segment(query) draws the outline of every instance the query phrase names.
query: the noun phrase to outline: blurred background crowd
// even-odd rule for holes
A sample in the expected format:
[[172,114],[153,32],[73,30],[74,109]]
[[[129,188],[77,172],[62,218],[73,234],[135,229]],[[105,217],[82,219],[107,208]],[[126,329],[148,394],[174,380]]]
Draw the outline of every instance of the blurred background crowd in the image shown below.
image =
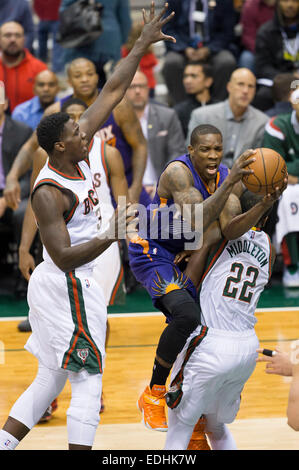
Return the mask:
[[[125,105],[114,113],[114,120],[120,135],[113,135],[113,126],[107,123],[98,133],[109,145],[116,145],[121,140],[120,151],[123,156],[131,199],[146,204],[152,200],[159,175],[167,163],[174,158],[187,152],[190,134],[197,125],[206,123],[213,124],[221,130],[223,137],[223,162],[229,167],[246,148],[268,147],[278,151],[287,161],[290,191],[284,201],[277,202],[265,229],[277,245],[279,255],[276,268],[285,287],[299,287],[299,184],[299,95],[296,90],[299,83],[299,0],[168,0],[169,10],[175,11],[175,18],[165,26],[164,32],[176,37],[176,43],[157,43],[145,54],[125,98]],[[0,107],[0,295],[9,291],[17,298],[26,298],[27,284],[19,269],[19,254],[22,232],[22,224],[30,192],[30,170],[21,178],[21,199],[17,208],[11,209],[5,197],[5,190],[13,162],[31,136],[47,108],[56,102],[70,96],[77,99],[77,118],[84,111],[118,62],[129,53],[142,28],[141,8],[150,6],[146,0],[101,0],[103,33],[87,46],[64,48],[57,40],[61,12],[67,9],[76,0],[0,0],[0,80],[4,85]],[[126,113],[135,112],[144,137],[137,139],[128,129]],[[132,292],[137,285],[130,272],[125,246],[123,252],[127,292]],[[31,255],[38,260],[40,244],[36,240],[31,249]],[[146,143],[146,159],[142,157],[140,146]],[[156,0],[156,8],[161,8],[163,1]]]

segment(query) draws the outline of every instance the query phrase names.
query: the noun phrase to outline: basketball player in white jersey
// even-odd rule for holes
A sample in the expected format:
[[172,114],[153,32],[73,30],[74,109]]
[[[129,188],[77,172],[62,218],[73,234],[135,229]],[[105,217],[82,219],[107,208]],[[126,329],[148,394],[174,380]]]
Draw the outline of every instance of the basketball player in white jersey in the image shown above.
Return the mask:
[[[89,149],[89,160],[93,178],[93,183],[99,202],[97,213],[99,219],[98,228],[99,233],[103,233],[108,227],[109,222],[114,212],[111,196],[111,192],[116,202],[121,197],[128,199],[128,187],[122,157],[117,149],[106,144],[95,135]],[[123,270],[118,241],[111,244],[96,260],[93,275],[103,291],[107,306],[122,301],[125,294],[125,287],[123,281]],[[29,250],[36,234],[37,229],[30,203],[28,203],[23,223],[21,242],[19,252],[19,267],[25,279],[30,280],[30,271],[35,270],[35,262]],[[87,105],[79,99],[71,98],[63,104],[63,110],[77,123],[86,109]],[[31,179],[32,188],[41,170],[47,162],[47,153],[39,148],[39,158],[34,158]],[[49,421],[58,405],[59,400],[55,399],[45,412],[40,422]],[[100,413],[104,412],[104,401],[102,392]],[[106,345],[108,341],[110,328],[107,320]],[[26,321],[28,325],[27,331],[32,331],[28,318]]]
[[[128,198],[128,186],[126,180],[123,162],[120,154],[117,149],[106,144],[98,137],[95,135],[89,149],[89,156],[90,166],[93,176],[93,183],[97,193],[100,209],[98,209],[100,220],[98,223],[98,228],[99,232],[103,232],[107,227],[108,222],[113,214],[114,210],[111,197],[111,192],[116,202],[121,197]],[[96,261],[94,272],[94,276],[100,285],[104,292],[107,305],[113,305],[118,296],[121,297],[123,292],[124,287],[122,282],[123,272],[121,262],[118,242],[114,242]],[[29,203],[24,219],[19,254],[19,267],[24,277],[29,281],[31,271],[35,270],[35,263],[33,258],[30,253],[30,249],[36,233],[37,229],[30,204]],[[74,98],[72,98],[64,103],[62,110],[66,112],[77,123],[87,107],[86,103]],[[32,188],[39,173],[47,161],[47,154],[39,147],[39,158],[34,158],[31,179]]]
[[[104,296],[100,294],[99,287],[92,275],[94,260],[120,236],[119,216],[114,214],[108,232],[98,235],[95,209],[99,203],[94,189],[88,158],[88,147],[96,131],[107,118],[116,104],[122,99],[136,71],[139,62],[151,43],[161,40],[176,40],[163,34],[161,30],[173,15],[163,19],[167,9],[167,5],[155,16],[154,2],[151,3],[150,20],[143,11],[144,27],[130,54],[119,64],[94,103],[85,112],[77,124],[65,113],[57,113],[43,119],[37,129],[39,144],[49,155],[49,161],[36,180],[32,196],[32,206],[39,228],[44,249],[43,260],[34,271],[30,279],[28,288],[29,316],[33,331],[25,347],[38,358],[39,364],[37,376],[29,387],[14,404],[0,434],[0,449],[12,450],[37,422],[50,404],[63,388],[68,378],[72,384],[72,398],[67,414],[68,441],[70,450],[88,450],[92,448],[99,417],[106,329],[106,308]],[[131,220],[126,215],[126,209],[121,209],[123,219]]]
[[[208,434],[212,450],[236,450],[236,444],[225,423],[233,422],[239,409],[241,393],[246,382],[251,375],[255,367],[259,343],[254,328],[256,321],[254,314],[259,297],[269,280],[274,261],[273,247],[267,234],[260,230],[265,222],[265,215],[258,224],[238,239],[229,241],[222,238],[212,252],[209,245],[210,241],[206,241],[202,250],[191,257],[186,272],[200,289],[199,296],[202,326],[198,327],[189,338],[184,349],[176,361],[172,371],[170,391],[167,397],[167,403],[169,407],[168,420],[168,429],[165,449],[187,449],[194,425],[203,414],[207,422],[205,430]],[[261,199],[246,190],[241,199],[243,212],[247,211]],[[208,252],[207,270],[202,274]]]

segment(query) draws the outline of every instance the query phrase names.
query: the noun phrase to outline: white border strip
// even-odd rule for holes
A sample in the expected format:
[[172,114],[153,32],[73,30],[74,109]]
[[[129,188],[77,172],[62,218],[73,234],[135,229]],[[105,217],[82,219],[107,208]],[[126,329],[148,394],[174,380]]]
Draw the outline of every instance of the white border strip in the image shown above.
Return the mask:
[[299,306],[293,307],[285,307],[281,306],[283,307],[269,308],[257,308],[255,311],[256,313],[267,312],[287,311],[299,311]]
[[[118,317],[122,318],[131,317],[142,317],[165,316],[160,312],[138,312],[136,313],[110,313],[109,312],[108,317]],[[295,307],[286,307],[264,308],[260,308],[256,309],[256,313],[269,312],[273,312],[290,311],[299,312],[299,306]],[[0,322],[3,321],[20,321],[24,320],[28,317],[27,316],[24,316],[20,317],[0,317]]]

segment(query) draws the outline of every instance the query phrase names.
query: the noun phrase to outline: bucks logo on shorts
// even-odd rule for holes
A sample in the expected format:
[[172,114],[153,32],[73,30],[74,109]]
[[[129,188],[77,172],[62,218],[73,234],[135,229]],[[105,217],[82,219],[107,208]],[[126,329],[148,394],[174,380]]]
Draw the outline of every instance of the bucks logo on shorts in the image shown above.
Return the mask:
[[85,363],[85,362],[89,354],[89,352],[88,348],[79,348],[81,349],[76,349],[77,353],[77,355],[82,361],[84,365]]

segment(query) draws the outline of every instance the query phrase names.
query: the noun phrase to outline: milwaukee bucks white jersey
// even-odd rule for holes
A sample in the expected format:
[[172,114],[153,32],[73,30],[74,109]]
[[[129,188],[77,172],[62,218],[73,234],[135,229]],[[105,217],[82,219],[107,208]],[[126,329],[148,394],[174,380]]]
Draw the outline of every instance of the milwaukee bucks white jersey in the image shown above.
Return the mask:
[[202,312],[202,321],[204,325],[221,330],[240,331],[253,328],[256,322],[255,311],[260,296],[271,275],[271,244],[268,235],[254,227],[241,237],[235,240],[223,240],[218,249],[210,258],[207,265],[207,269],[202,278],[199,300]]
[[[107,162],[106,154],[107,144],[100,138],[95,136],[91,147],[89,151],[89,157],[90,167],[93,177],[93,182],[99,201],[99,206],[96,207],[96,213],[99,219],[98,226],[99,233],[103,233],[108,228],[110,220],[114,213],[114,208],[112,203],[110,187],[109,181],[110,177],[109,172],[109,166]],[[95,279],[103,289],[107,305],[113,305],[118,302],[123,303],[124,300],[125,288],[123,280],[123,271],[120,254],[119,246],[118,242],[114,242],[97,258],[93,274]]]
[[[35,182],[33,193],[41,186],[46,184],[56,187],[62,191],[69,191],[73,200],[71,207],[64,215],[64,219],[70,236],[71,246],[78,245],[89,241],[97,235],[97,226],[98,220],[95,212],[99,202],[96,191],[93,186],[92,174],[89,167],[89,163],[87,160],[81,161],[77,164],[78,176],[72,177],[68,176],[57,170],[47,161],[40,172]],[[90,269],[94,268],[95,260],[75,269],[82,270]],[[55,264],[48,253],[45,247],[43,247],[43,257],[45,261]]]
[[114,208],[112,202],[109,181],[109,167],[107,161],[106,152],[107,144],[101,139],[95,136],[93,140],[92,146],[89,152],[89,157],[90,167],[93,177],[94,187],[96,190],[100,205],[96,210],[97,215],[99,219],[98,229],[102,233],[108,228],[109,222],[114,212]]

